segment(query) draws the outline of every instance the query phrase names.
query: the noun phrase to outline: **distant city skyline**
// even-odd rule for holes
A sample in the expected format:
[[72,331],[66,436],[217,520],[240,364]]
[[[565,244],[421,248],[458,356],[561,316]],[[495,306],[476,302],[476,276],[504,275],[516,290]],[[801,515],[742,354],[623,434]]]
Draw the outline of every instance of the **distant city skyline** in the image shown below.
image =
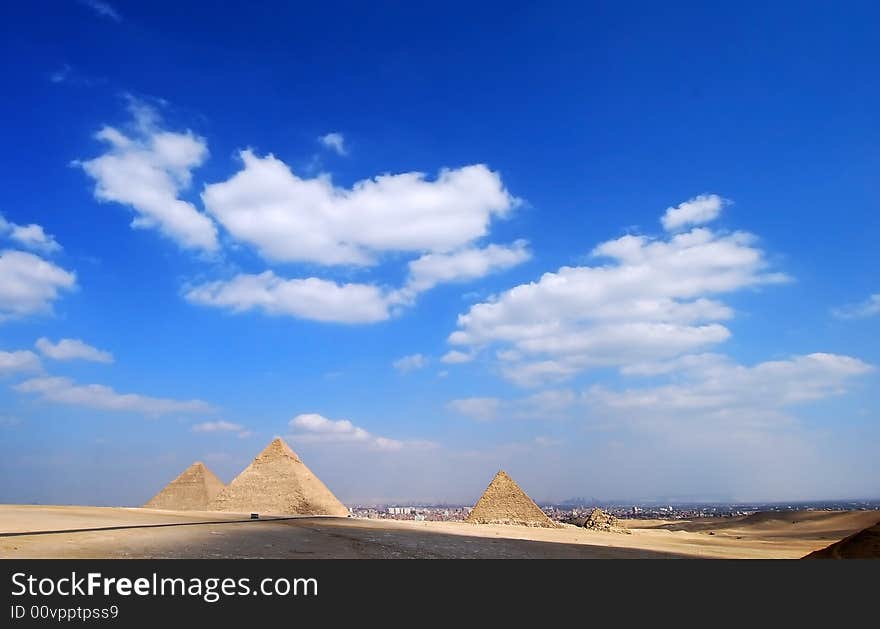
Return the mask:
[[554,503],[577,495],[634,502],[666,497],[735,503],[880,498],[880,246],[876,63],[878,6],[619,7],[578,2],[513,7],[474,3],[388,8],[346,2],[297,7],[290,3],[179,4],[162,0],[150,4],[68,2],[6,5],[0,25],[10,96],[0,104],[0,126],[7,141],[0,211],[0,503],[139,505],[198,459],[228,483],[276,436],[282,436],[344,504],[472,503],[502,468],[538,503]]

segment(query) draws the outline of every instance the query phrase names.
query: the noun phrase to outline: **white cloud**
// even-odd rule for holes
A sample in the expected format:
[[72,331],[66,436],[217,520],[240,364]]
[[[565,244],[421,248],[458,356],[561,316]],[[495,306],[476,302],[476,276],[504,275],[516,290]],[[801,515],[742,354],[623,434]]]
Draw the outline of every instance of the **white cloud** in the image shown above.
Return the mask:
[[429,442],[411,441],[402,441],[374,435],[366,430],[355,425],[350,420],[331,420],[319,414],[310,413],[297,415],[288,424],[294,431],[290,438],[299,442],[320,443],[348,443],[361,444],[375,450],[395,451],[407,448],[420,448],[430,446]]
[[492,345],[501,346],[498,356],[503,375],[524,386],[569,377],[589,368],[630,365],[667,360],[723,342],[731,333],[721,322],[734,316],[732,310],[714,296],[750,287],[787,281],[786,275],[767,272],[767,264],[754,236],[743,232],[718,233],[706,228],[696,228],[659,239],[629,235],[600,244],[592,252],[593,257],[606,259],[610,262],[595,266],[563,267],[556,272],[546,273],[537,281],[514,287],[483,303],[476,304],[458,318],[458,330],[449,335],[450,344],[475,350]]
[[441,362],[449,364],[455,364],[464,363],[472,361],[474,357],[472,353],[467,353],[456,350],[451,350],[442,356]]
[[228,308],[236,312],[258,309],[273,315],[286,315],[321,321],[354,324],[380,321],[389,318],[388,304],[381,290],[369,284],[338,284],[334,282],[317,278],[297,279],[284,279],[277,276],[270,270],[257,275],[240,274],[228,281],[215,281],[189,288],[185,292],[186,299],[193,303]]
[[[316,277],[288,279],[279,277],[272,270],[258,274],[240,274],[229,280],[216,280],[185,289],[185,297],[192,303],[230,309],[236,312],[258,309],[272,315],[286,315],[327,322],[346,323],[371,323],[386,320],[401,307],[412,305],[419,293],[434,287],[438,283],[473,279],[510,266],[529,257],[524,242],[520,241],[509,247],[490,245],[484,249],[469,249],[451,254],[429,254],[410,263],[410,276],[403,288],[394,290],[383,289],[373,284],[361,283],[340,284]],[[452,355],[465,355],[459,351]]]
[[24,226],[15,226],[12,231],[10,237],[24,247],[46,253],[53,253],[61,250],[60,244],[55,240],[53,236],[46,234],[41,226],[36,224],[31,224]]
[[492,397],[472,397],[468,398],[456,399],[450,401],[446,406],[456,413],[479,421],[489,421],[497,419],[502,403],[500,399]]
[[392,363],[395,369],[402,373],[407,373],[416,370],[421,369],[427,365],[428,361],[425,356],[419,353],[415,354],[404,356],[396,360]]
[[49,401],[62,404],[87,407],[101,410],[133,412],[151,416],[179,413],[183,414],[211,411],[212,407],[206,402],[199,400],[179,400],[160,398],[128,393],[119,393],[110,387],[96,384],[78,385],[68,378],[47,376],[29,379],[13,387],[20,392],[37,394]]
[[675,231],[687,226],[704,224],[715,220],[720,214],[723,207],[729,202],[714,194],[700,195],[674,207],[669,207],[661,219],[664,228],[668,231]]
[[41,362],[38,356],[32,352],[27,350],[11,351],[0,351],[0,376],[4,376],[18,373],[40,371],[41,369]]
[[221,420],[198,423],[192,426],[191,431],[197,433],[231,432],[239,432],[245,430],[242,425]]
[[6,235],[20,246],[46,254],[54,253],[62,249],[61,245],[50,235],[45,233],[43,227],[37,224],[20,225],[9,222],[0,213],[0,235]]
[[252,431],[248,430],[242,425],[222,420],[216,421],[208,421],[195,424],[191,427],[191,431],[195,433],[237,433],[237,436],[242,439],[247,438],[253,435]]
[[179,193],[190,186],[193,170],[204,162],[208,154],[206,141],[189,131],[181,133],[160,129],[158,113],[152,107],[130,98],[129,109],[134,119],[132,135],[127,135],[113,127],[106,126],[95,135],[109,147],[103,155],[90,160],[76,162],[95,182],[94,195],[100,201],[116,202],[131,207],[137,214],[131,225],[136,228],[155,228],[184,248],[212,252],[218,248],[217,231],[213,222],[190,203],[179,198]]
[[104,363],[110,363],[114,362],[113,355],[109,352],[101,350],[89,345],[78,339],[62,339],[54,344],[49,339],[42,337],[36,341],[35,345],[42,354],[52,359],[61,361],[76,360],[78,359],[83,360]]
[[288,262],[301,261],[329,265],[347,264],[372,265],[380,252],[449,252],[486,235],[492,217],[505,217],[517,201],[505,191],[499,175],[481,164],[441,171],[436,180],[428,181],[423,173],[388,174],[355,183],[350,189],[335,187],[327,174],[306,180],[292,173],[286,164],[271,155],[261,157],[246,149],[240,153],[245,167],[227,181],[206,186],[202,196],[206,208],[236,239],[254,245],[267,260]]
[[849,304],[839,308],[833,309],[832,313],[838,318],[843,319],[851,319],[868,318],[880,314],[880,293],[870,295],[867,300],[854,304]]
[[745,431],[763,431],[792,421],[785,411],[790,407],[842,394],[851,380],[874,370],[872,366],[852,357],[823,353],[815,353],[782,360],[763,362],[750,367],[737,364],[723,356],[703,357],[682,368],[675,384],[613,391],[597,386],[586,392],[585,401],[595,409],[621,421],[647,428],[675,430],[690,425],[692,429],[718,434],[718,430]]
[[19,317],[35,313],[50,312],[52,303],[59,297],[60,291],[73,290],[76,286],[76,275],[31,253],[21,251],[5,250],[0,253],[0,320]]
[[348,151],[345,145],[345,139],[342,133],[336,132],[332,132],[318,137],[318,141],[325,147],[335,152],[341,156],[346,156]]
[[529,259],[531,255],[527,248],[527,241],[519,240],[508,246],[491,244],[483,248],[471,247],[448,253],[428,253],[409,263],[409,277],[404,288],[396,293],[395,298],[405,302],[409,301],[416,295],[442,283],[459,282],[481,278],[495,272],[515,266]]
[[122,18],[118,11],[109,3],[103,0],[80,0],[80,3],[90,8],[99,16],[110,19],[117,22],[121,22]]
[[697,370],[716,366],[719,362],[723,362],[728,359],[720,354],[705,353],[701,354],[690,354],[666,361],[636,363],[620,368],[621,374],[635,376],[654,376],[674,373],[683,371],[690,372]]

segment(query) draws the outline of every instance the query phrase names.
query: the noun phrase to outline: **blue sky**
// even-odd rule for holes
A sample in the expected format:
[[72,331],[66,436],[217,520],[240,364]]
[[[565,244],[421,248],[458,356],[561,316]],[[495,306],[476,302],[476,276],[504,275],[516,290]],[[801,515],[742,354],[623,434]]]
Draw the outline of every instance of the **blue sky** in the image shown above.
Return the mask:
[[82,1],[9,4],[0,23],[8,97],[0,101],[4,182],[0,203],[0,502],[139,504],[198,458],[228,481],[275,435],[283,435],[343,501],[473,501],[499,467],[505,468],[536,498],[763,500],[880,496],[878,374],[880,182],[876,25],[880,12],[868,3],[711,7],[554,3],[517,7],[457,2],[429,8],[353,4],[236,3],[104,2]]

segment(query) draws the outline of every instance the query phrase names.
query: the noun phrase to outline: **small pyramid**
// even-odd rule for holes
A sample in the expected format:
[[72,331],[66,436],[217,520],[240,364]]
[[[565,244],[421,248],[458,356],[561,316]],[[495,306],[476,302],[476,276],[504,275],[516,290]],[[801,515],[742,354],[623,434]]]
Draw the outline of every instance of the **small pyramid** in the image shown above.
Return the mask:
[[225,486],[223,482],[201,462],[195,462],[143,506],[147,508],[173,510],[206,510],[209,503]]
[[273,514],[348,516],[348,510],[301,460],[293,450],[280,438],[276,438],[221,492],[210,503],[209,510],[243,513],[254,512]]
[[553,528],[558,527],[532,500],[517,484],[512,478],[503,471],[499,471],[482,495],[465,521],[480,524],[515,524]]

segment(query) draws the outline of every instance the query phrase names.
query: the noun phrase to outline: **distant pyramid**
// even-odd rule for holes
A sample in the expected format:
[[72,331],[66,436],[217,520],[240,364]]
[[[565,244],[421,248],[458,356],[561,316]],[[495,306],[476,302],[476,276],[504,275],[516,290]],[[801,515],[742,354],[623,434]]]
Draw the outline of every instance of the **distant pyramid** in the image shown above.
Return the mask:
[[173,510],[207,510],[208,504],[225,486],[223,482],[201,462],[195,462],[143,506],[147,508]]
[[212,500],[208,510],[245,513],[252,512],[279,514],[348,516],[348,510],[310,470],[281,438],[276,438],[229,485]]
[[557,526],[504,471],[499,471],[489,485],[468,516],[466,521],[481,524],[515,524],[553,528]]

